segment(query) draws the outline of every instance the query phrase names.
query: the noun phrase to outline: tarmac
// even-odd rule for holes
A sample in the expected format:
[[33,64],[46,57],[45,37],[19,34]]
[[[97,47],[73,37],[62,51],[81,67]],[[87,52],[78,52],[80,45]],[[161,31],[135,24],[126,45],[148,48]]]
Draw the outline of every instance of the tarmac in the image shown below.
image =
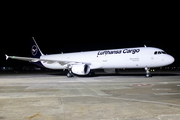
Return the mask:
[[111,75],[98,75],[94,77],[81,77],[67,78],[65,74],[39,73],[29,73],[23,74],[20,73],[16,74],[0,74],[0,120],[179,120],[180,116],[180,77],[179,73],[174,74],[170,73],[165,73],[161,75],[156,74],[149,78],[145,78],[143,74],[130,73],[125,74]]

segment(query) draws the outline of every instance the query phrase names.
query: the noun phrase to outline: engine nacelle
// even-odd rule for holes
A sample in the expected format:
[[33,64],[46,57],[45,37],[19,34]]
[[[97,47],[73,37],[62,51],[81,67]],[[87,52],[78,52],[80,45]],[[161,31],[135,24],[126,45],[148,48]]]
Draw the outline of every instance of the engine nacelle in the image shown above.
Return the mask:
[[90,69],[89,65],[85,64],[82,64],[78,65],[73,65],[71,69],[71,70],[74,74],[81,75],[85,75],[89,74],[90,70]]

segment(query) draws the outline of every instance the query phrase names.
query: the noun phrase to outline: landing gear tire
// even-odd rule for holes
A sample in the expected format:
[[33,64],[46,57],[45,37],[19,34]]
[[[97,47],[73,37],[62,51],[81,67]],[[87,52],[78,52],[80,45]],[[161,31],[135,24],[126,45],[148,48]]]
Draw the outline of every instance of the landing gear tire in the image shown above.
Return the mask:
[[152,77],[149,70],[151,69],[146,67],[145,69],[146,73],[146,78]]
[[152,77],[151,74],[146,74],[146,78],[151,77]]
[[74,77],[73,73],[69,73],[71,72],[67,73],[67,77],[69,78]]

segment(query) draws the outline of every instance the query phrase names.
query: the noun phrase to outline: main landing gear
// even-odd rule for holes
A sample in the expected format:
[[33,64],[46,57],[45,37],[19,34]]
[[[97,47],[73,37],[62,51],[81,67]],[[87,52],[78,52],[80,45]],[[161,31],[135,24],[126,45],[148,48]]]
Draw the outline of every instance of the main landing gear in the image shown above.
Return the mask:
[[145,68],[146,74],[147,79],[148,77],[152,77],[150,73],[150,68],[145,67],[147,68]]
[[70,70],[67,74],[68,79],[69,78],[74,77],[74,75]]
[[70,65],[67,66],[68,70],[67,68],[68,71],[67,76],[69,78],[74,77],[74,75],[72,71],[71,72],[72,66]]

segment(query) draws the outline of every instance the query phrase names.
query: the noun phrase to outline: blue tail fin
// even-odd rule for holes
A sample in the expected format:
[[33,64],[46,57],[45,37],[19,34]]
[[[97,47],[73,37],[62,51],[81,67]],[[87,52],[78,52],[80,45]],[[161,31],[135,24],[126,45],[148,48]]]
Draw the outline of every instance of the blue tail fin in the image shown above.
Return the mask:
[[34,38],[35,37],[32,37],[31,42],[31,53],[33,58],[40,58],[40,56],[44,55],[41,51]]

